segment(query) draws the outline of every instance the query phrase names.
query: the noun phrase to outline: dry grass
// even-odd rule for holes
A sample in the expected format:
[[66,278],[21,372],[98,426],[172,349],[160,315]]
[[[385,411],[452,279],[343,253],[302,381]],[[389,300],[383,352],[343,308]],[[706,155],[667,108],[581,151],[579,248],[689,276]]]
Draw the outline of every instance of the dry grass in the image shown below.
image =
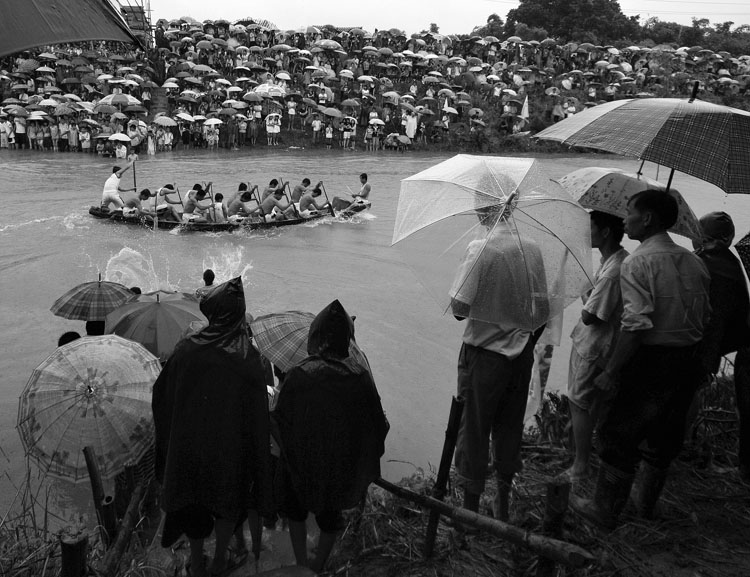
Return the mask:
[[[563,538],[595,554],[597,563],[576,571],[558,568],[556,574],[586,577],[698,576],[745,577],[750,573],[750,489],[740,481],[736,470],[737,424],[731,378],[721,377],[702,393],[702,405],[692,433],[692,441],[676,461],[654,521],[637,520],[626,507],[622,525],[609,535],[595,530],[570,513],[566,515]],[[439,527],[433,558],[423,558],[424,536],[429,514],[373,485],[362,509],[348,512],[348,524],[328,565],[328,575],[380,577],[394,576],[437,577],[460,576],[536,576],[538,559],[526,550],[481,533],[461,539],[443,517]],[[50,531],[51,518],[45,486],[29,469],[24,481],[14,485],[16,494],[11,507],[0,520],[0,577],[57,576],[60,572],[60,531]],[[568,466],[572,459],[567,444],[567,406],[564,398],[549,396],[539,416],[536,429],[526,437],[523,449],[525,469],[514,481],[511,521],[529,531],[539,531],[543,516],[546,483]],[[135,538],[120,567],[119,574],[124,577],[165,577],[178,568],[156,563],[142,539]],[[72,533],[86,532],[89,538],[89,565],[95,564],[103,554],[96,527],[83,527],[74,521],[65,531]],[[430,494],[435,472],[418,470],[400,483],[417,493]],[[451,479],[445,501],[457,505],[461,504],[461,493]],[[491,478],[480,507],[487,512],[496,488]],[[577,493],[592,494],[593,480],[575,489]],[[154,534],[145,521],[139,535]]]
[[[699,576],[746,577],[750,572],[750,491],[736,473],[737,426],[731,377],[721,377],[702,393],[702,405],[695,423],[691,442],[674,465],[654,521],[638,520],[627,507],[620,527],[608,534],[592,528],[568,511],[566,515],[563,538],[595,554],[597,563],[576,571],[559,567],[555,574],[588,577]],[[422,554],[428,514],[378,488],[371,488],[364,510],[350,512],[348,527],[328,566],[331,575],[380,577],[408,575],[417,577],[480,576],[536,576],[538,559],[525,550],[480,533],[462,540],[442,518],[433,557],[427,561]],[[564,398],[550,396],[537,421],[538,427],[526,438],[523,451],[524,471],[515,479],[510,521],[530,531],[540,531],[544,512],[546,484],[573,461],[567,443],[567,404]],[[433,472],[418,471],[400,484],[427,495],[433,484]],[[496,488],[490,479],[480,507],[487,512]],[[451,482],[446,501],[460,506],[461,493]],[[594,484],[592,479],[574,491],[591,496]]]

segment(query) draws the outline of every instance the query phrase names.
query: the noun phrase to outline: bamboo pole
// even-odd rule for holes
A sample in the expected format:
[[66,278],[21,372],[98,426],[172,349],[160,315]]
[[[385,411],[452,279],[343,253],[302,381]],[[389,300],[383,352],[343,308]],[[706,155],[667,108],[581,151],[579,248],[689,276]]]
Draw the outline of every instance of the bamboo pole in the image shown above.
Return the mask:
[[98,566],[98,572],[105,577],[113,577],[117,574],[117,569],[130,541],[131,536],[140,519],[140,504],[144,497],[146,491],[146,487],[143,483],[139,483],[133,491],[128,508],[118,530],[117,537],[112,546],[105,554]]
[[[448,423],[445,433],[445,439],[436,481],[432,492],[434,498],[440,501],[444,498],[456,444],[458,432],[463,412],[464,401],[462,397],[453,397],[450,410]],[[424,553],[425,558],[430,558],[433,552],[439,522],[440,512],[435,509],[431,509],[425,538]]]
[[105,497],[102,479],[96,459],[96,455],[93,446],[88,446],[83,449],[84,455],[89,475],[94,503],[99,523],[102,540],[107,547],[111,543],[116,531],[116,520],[113,514],[109,512],[105,506]]
[[516,545],[528,548],[533,552],[553,560],[557,563],[576,568],[582,567],[595,561],[595,557],[584,549],[576,545],[527,531],[515,526],[483,516],[459,507],[455,507],[430,497],[419,494],[379,478],[375,484],[403,499],[407,499],[427,508],[436,509],[442,514],[462,523],[492,534]]

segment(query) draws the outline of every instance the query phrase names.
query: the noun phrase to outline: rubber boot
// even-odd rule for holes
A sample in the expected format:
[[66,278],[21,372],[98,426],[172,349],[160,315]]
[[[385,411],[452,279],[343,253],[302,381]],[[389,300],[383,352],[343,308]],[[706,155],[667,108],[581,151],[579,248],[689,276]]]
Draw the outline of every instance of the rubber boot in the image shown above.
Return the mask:
[[514,475],[498,474],[497,477],[497,492],[493,504],[493,515],[495,519],[508,523],[509,517],[510,494]]
[[584,499],[575,495],[571,495],[570,502],[571,508],[582,517],[603,529],[610,531],[616,527],[620,514],[628,499],[633,481],[634,475],[619,470],[602,462],[599,470],[595,495],[592,500]]
[[633,487],[632,498],[638,516],[647,519],[653,519],[655,506],[664,487],[668,472],[668,469],[661,469],[649,464],[644,461],[641,465],[639,473]]

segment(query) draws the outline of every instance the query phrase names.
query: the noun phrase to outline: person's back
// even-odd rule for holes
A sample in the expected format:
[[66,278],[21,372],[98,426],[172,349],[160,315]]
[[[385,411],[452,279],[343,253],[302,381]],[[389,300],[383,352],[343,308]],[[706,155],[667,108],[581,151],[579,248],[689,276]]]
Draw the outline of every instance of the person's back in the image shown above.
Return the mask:
[[311,325],[308,337],[308,358],[287,373],[273,414],[281,436],[284,468],[284,494],[282,511],[290,520],[290,532],[298,565],[307,565],[307,558],[299,544],[306,540],[304,525],[308,510],[314,513],[321,531],[316,557],[309,566],[314,570],[321,571],[333,545],[341,520],[341,510],[355,507],[366,494],[368,486],[380,475],[380,458],[384,452],[384,443],[389,427],[368,367],[349,354],[354,334],[353,321],[338,301],[334,301],[319,313]]

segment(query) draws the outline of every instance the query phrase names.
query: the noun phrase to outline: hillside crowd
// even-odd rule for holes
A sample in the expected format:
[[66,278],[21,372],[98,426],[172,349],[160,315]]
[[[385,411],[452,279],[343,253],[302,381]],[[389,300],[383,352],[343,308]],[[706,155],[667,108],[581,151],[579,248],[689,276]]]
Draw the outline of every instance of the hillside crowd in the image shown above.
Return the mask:
[[400,150],[440,143],[458,145],[472,137],[516,138],[607,100],[635,97],[689,96],[696,81],[700,84],[699,97],[746,108],[750,55],[716,53],[698,46],[595,46],[589,43],[560,43],[553,39],[526,41],[516,36],[500,39],[494,36],[446,36],[435,33],[406,34],[397,29],[369,32],[360,28],[340,29],[330,26],[281,31],[269,22],[246,19],[231,24],[223,20],[199,22],[186,18],[156,23],[153,48],[139,49],[115,43],[77,43],[28,51],[0,61],[0,148],[75,151],[124,156],[132,149],[155,153],[181,147],[229,148],[285,145]]

